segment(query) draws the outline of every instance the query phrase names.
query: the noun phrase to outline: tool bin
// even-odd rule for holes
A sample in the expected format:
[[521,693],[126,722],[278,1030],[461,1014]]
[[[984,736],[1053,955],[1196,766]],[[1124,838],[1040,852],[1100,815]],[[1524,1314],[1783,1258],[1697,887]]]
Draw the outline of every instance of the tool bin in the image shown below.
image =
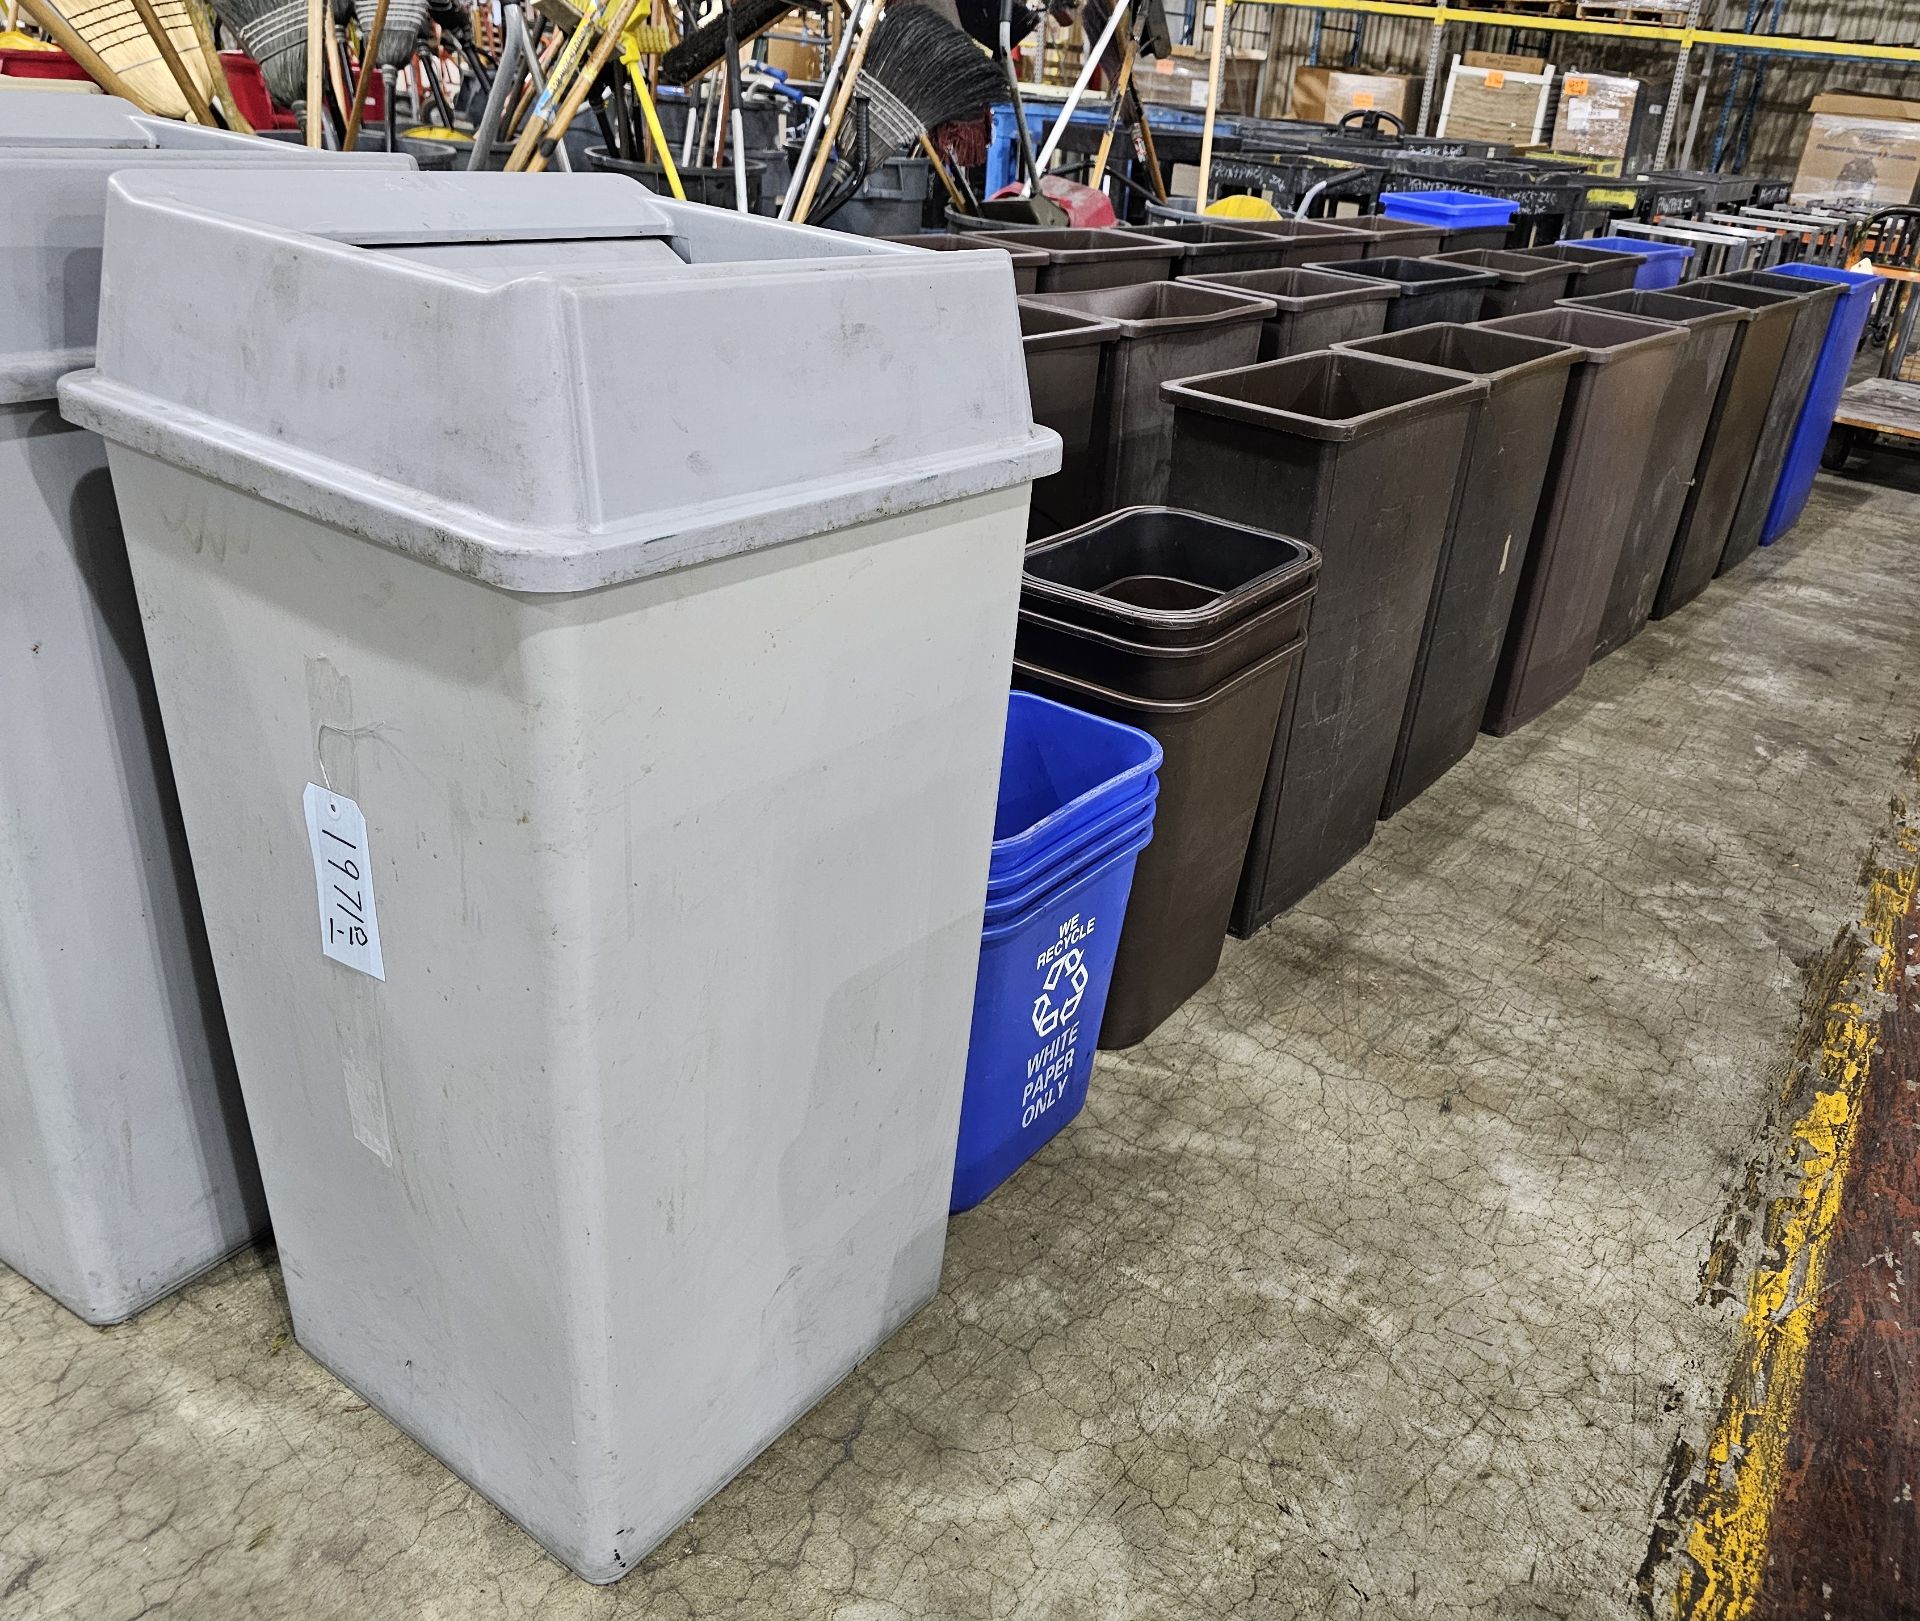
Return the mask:
[[1385,329],[1388,307],[1401,293],[1401,284],[1343,274],[1331,269],[1287,268],[1182,278],[1195,284],[1267,300],[1271,311],[1262,324],[1257,360],[1266,361],[1325,348],[1337,342],[1374,335]]
[[1443,234],[1438,252],[1449,254],[1479,250],[1498,250],[1506,245],[1519,204],[1510,199],[1482,193],[1435,189],[1423,191],[1383,191],[1380,196],[1381,210],[1390,218],[1424,226],[1438,226]]
[[1184,252],[1173,268],[1175,277],[1186,278],[1213,272],[1256,271],[1281,267],[1287,258],[1291,247],[1287,239],[1244,228],[1238,223],[1227,223],[1208,219],[1185,222],[1150,222],[1139,234],[1179,244]]
[[1364,233],[1372,238],[1372,247],[1355,256],[1367,258],[1394,257],[1418,258],[1443,251],[1447,233],[1445,228],[1437,224],[1375,214],[1348,218],[1341,221],[1343,227]]
[[1567,291],[1568,297],[1585,297],[1634,289],[1639,271],[1649,262],[1646,254],[1601,248],[1589,241],[1563,241],[1529,247],[1525,252],[1535,257],[1559,260],[1573,268]]
[[1582,351],[1570,372],[1557,437],[1514,610],[1483,725],[1486,731],[1507,736],[1575,690],[1590,663],[1658,415],[1686,334],[1682,328],[1609,313],[1565,307],[1499,319],[1486,327],[1573,345]]
[[[1028,549],[1015,685],[1148,731],[1164,748],[1153,843],[1140,856],[1099,1042],[1104,1049],[1131,1046],[1153,1032],[1210,980],[1218,966],[1273,738],[1303,648],[1301,636],[1282,639],[1309,610],[1320,560],[1313,548],[1291,538],[1182,511],[1144,508],[1120,512]],[[1179,674],[1182,666],[1231,671],[1200,692]],[[1085,634],[1061,656],[1060,624],[1070,624]]]
[[1644,628],[1672,552],[1688,497],[1692,491],[1728,364],[1745,323],[1739,310],[1664,292],[1629,291],[1569,301],[1566,307],[1595,309],[1677,325],[1687,333],[1657,417],[1637,495],[1633,504],[1592,657],[1597,659],[1621,647]]
[[940,232],[936,231],[880,237],[882,241],[939,252],[977,250],[982,249],[1006,253],[1012,264],[1016,294],[1025,295],[1037,291],[1040,269],[1047,263],[1048,255],[1041,249],[1022,249],[1001,240],[1001,232]]
[[1173,411],[1161,395],[1161,384],[1172,378],[1251,363],[1257,356],[1262,324],[1272,308],[1264,299],[1187,282],[1162,282],[1078,293],[1036,296],[1036,304],[1112,323],[1113,335],[1105,349],[1090,449],[1088,485],[1091,512],[1112,512],[1128,506],[1161,504],[1165,496]]
[[1572,345],[1452,323],[1425,327],[1341,346],[1351,352],[1483,379],[1489,392],[1475,411],[1423,625],[1379,815],[1390,818],[1469,754],[1479,734],[1523,570],[1554,444],[1570,368],[1582,353]]
[[1267,763],[1231,928],[1248,935],[1308,894],[1371,841],[1389,777],[1473,410],[1489,391],[1487,382],[1334,350],[1167,385],[1176,413],[1172,489],[1177,503],[1240,523],[1286,519],[1321,556],[1310,635],[1301,668]]
[[951,1207],[956,1212],[978,1205],[1078,1114],[1084,1104],[1138,854],[1151,842],[1161,749],[1150,735],[1023,692],[1011,695],[991,858],[979,974],[976,981]]
[[1633,284],[1638,290],[1653,291],[1672,289],[1682,280],[1696,249],[1687,245],[1632,236],[1604,236],[1578,239],[1576,246],[1632,254],[1643,259]]
[[1045,252],[1048,261],[1038,269],[1036,292],[1042,294],[1091,291],[1165,281],[1183,257],[1181,245],[1128,229],[1063,227],[1059,228],[1022,228],[984,233],[1018,247]]
[[1232,221],[1234,229],[1255,233],[1275,241],[1280,256],[1277,268],[1298,267],[1308,262],[1336,262],[1378,252],[1378,239],[1372,232],[1359,228],[1359,221],[1338,224],[1328,221],[1284,218],[1275,220],[1255,220],[1239,219]]
[[[117,98],[14,90],[0,97],[0,193],[8,226],[0,250],[0,689],[0,1108],[0,1259],[92,1324],[122,1321],[265,1230],[265,1210],[207,948],[102,442],[63,423],[54,402],[58,377],[93,360],[107,182],[116,171],[254,167],[412,169],[412,158],[326,155],[147,115]],[[182,331],[156,341],[163,356],[191,357],[197,335]]]
[[1388,306],[1384,330],[1395,331],[1442,322],[1470,322],[1480,318],[1486,293],[1497,285],[1497,278],[1487,271],[1420,258],[1390,257],[1353,260],[1340,265],[1318,264],[1308,268],[1335,270],[1341,273],[1396,283],[1401,295]]
[[[314,173],[298,188],[248,177],[120,177],[111,196],[98,368],[64,380],[62,409],[107,440],[234,1047],[302,1346],[590,1581],[616,1580],[933,1296],[940,1273],[983,914],[1030,481],[1057,466],[1057,438],[1032,424],[1007,270],[983,254],[930,255],[654,197],[614,176],[353,177]],[[777,434],[761,433],[727,346],[772,323],[821,403]],[[508,400],[511,428],[486,441],[472,408]],[[394,390],[394,364],[434,367],[435,389]],[[655,377],[680,379],[662,412]]]

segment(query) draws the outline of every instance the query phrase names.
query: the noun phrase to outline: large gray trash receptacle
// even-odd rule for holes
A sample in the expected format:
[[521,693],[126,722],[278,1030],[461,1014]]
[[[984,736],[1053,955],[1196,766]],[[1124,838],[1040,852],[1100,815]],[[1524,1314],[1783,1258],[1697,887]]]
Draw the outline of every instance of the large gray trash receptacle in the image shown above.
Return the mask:
[[411,158],[344,159],[146,116],[115,98],[12,90],[0,103],[0,515],[0,969],[0,1258],[91,1323],[121,1321],[264,1230],[264,1209],[211,973],[101,441],[62,422],[54,402],[58,376],[93,359],[106,179],[119,169],[328,163],[410,170]]
[[1324,348],[1343,340],[1377,335],[1384,329],[1388,306],[1401,292],[1400,284],[1341,274],[1328,269],[1289,268],[1183,278],[1195,284],[1261,298],[1272,307],[1262,326],[1258,360],[1279,359]]
[[1589,666],[1654,429],[1686,331],[1677,326],[1562,304],[1559,308],[1485,322],[1487,328],[1575,345],[1582,352],[1570,375],[1549,473],[1484,724],[1495,735],[1508,735],[1575,690]]
[[[455,175],[364,181],[314,174],[298,189],[128,177],[114,185],[98,368],[62,383],[63,409],[107,438],[214,955],[301,1343],[586,1577],[615,1580],[934,1294],[942,1261],[1031,481],[1058,463],[1057,436],[1031,424],[1011,279],[990,254],[920,252],[657,198],[617,176]],[[355,928],[343,899],[321,914],[314,848],[342,827],[370,891],[384,981],[323,955],[324,927]],[[738,346],[775,328],[818,405],[776,433],[759,426]],[[149,341],[175,329],[202,335],[184,360]],[[394,366],[433,372],[433,390],[393,389]]]
[[1628,291],[1568,301],[1567,308],[1590,308],[1657,320],[1682,327],[1687,333],[1655,425],[1593,654],[1596,660],[1624,645],[1644,628],[1670,558],[1686,502],[1698,478],[1702,452],[1721,393],[1726,367],[1747,320],[1745,310],[1659,291]]

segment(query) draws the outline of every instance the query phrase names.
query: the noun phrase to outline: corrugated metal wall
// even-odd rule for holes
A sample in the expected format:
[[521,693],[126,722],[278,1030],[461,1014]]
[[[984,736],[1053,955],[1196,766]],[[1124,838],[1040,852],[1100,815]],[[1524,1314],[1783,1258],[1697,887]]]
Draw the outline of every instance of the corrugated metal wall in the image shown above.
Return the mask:
[[[1691,78],[1683,101],[1676,145],[1685,135],[1703,67],[1708,80],[1693,158],[1703,166],[1712,152],[1729,86],[1740,75],[1724,139],[1729,158],[1744,143],[1748,172],[1792,174],[1806,135],[1808,102],[1823,89],[1848,89],[1920,99],[1920,70],[1857,62],[1716,54],[1710,64],[1703,47],[1690,56]],[[1448,29],[1448,53],[1468,47],[1548,56],[1556,65],[1632,74],[1666,86],[1671,83],[1674,57],[1670,48],[1627,41],[1483,26],[1455,27]],[[1883,0],[1762,0],[1753,8],[1767,31],[1880,44],[1920,46],[1920,4]],[[1321,29],[1321,61],[1338,67],[1347,61],[1353,23],[1362,22],[1360,65],[1419,76],[1425,69],[1431,28],[1419,20],[1326,13]],[[1313,12],[1269,8],[1268,112],[1281,112],[1295,67],[1308,60],[1316,16]],[[1747,26],[1751,0],[1718,0],[1703,7],[1703,26],[1740,30]],[[1741,123],[1757,75],[1759,91],[1750,120]],[[1235,43],[1243,41],[1238,15],[1256,8],[1237,7]]]

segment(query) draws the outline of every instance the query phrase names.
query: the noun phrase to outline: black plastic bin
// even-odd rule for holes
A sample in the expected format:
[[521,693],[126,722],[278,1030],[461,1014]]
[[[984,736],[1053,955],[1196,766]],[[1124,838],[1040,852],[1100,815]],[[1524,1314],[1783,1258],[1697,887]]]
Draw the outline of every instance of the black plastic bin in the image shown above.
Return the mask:
[[1037,293],[1078,292],[1165,281],[1181,257],[1181,246],[1130,230],[1064,227],[1009,230],[992,234],[1023,247],[1045,251],[1048,261],[1038,270]]
[[1742,271],[1711,279],[1714,285],[1777,293],[1796,300],[1794,321],[1753,456],[1751,467],[1716,574],[1725,574],[1745,560],[1758,547],[1794,432],[1807,399],[1836,302],[1846,291],[1844,284],[1780,276],[1760,271]]
[[1441,322],[1470,322],[1480,318],[1485,293],[1496,285],[1498,279],[1489,272],[1423,258],[1383,257],[1310,267],[1394,282],[1400,286],[1400,296],[1388,308],[1384,330],[1395,331]]
[[1063,448],[1061,469],[1034,482],[1029,515],[1029,537],[1056,533],[1085,522],[1097,511],[1094,495],[1096,408],[1106,347],[1119,336],[1114,323],[1071,311],[1048,307],[1022,297],[1017,302],[1033,419],[1060,434]]
[[[687,201],[733,210],[736,204],[735,174],[732,165],[720,166],[678,166],[678,172]],[[620,158],[602,145],[586,150],[587,163],[597,171],[626,175],[665,197],[672,197],[664,166]],[[745,163],[749,212],[759,212],[766,165],[763,159],[751,158]]]
[[1047,253],[1037,249],[1023,249],[1001,239],[1001,233],[983,232],[926,232],[882,237],[878,240],[935,251],[991,250],[1005,253],[1012,262],[1016,295],[1030,294],[1037,290],[1040,269],[1047,263]]
[[[1302,652],[1298,626],[1309,616],[1319,559],[1311,547],[1285,537],[1166,508],[1126,510],[1029,548],[1015,685],[1148,730],[1164,748],[1153,840],[1137,867],[1100,1041],[1107,1048],[1132,1045],[1147,1036],[1213,976],[1221,952],[1279,716]],[[1202,672],[1221,675],[1215,684],[1193,691]]]
[[1560,260],[1572,266],[1573,273],[1566,292],[1568,297],[1585,297],[1633,289],[1640,270],[1646,261],[1647,255],[1602,248],[1577,241],[1562,241],[1529,247],[1525,250],[1530,256]]
[[1111,322],[1115,329],[1104,359],[1095,411],[1089,486],[1093,513],[1165,501],[1173,413],[1159,389],[1169,379],[1252,363],[1257,356],[1261,326],[1272,308],[1265,299],[1186,282],[1161,282],[1075,293],[1035,296],[1036,304]]
[[1595,660],[1624,645],[1645,627],[1667,566],[1734,348],[1746,323],[1741,310],[1662,291],[1628,291],[1569,301],[1567,308],[1590,308],[1665,322],[1682,327],[1687,332],[1658,416],[1593,652]]
[[1309,589],[1319,560],[1303,543],[1265,530],[1165,506],[1142,506],[1119,511],[1026,547],[1021,603],[1040,612],[1150,645],[1185,648],[1211,643],[1238,622]]
[[1394,256],[1418,258],[1443,251],[1446,232],[1443,227],[1377,214],[1344,219],[1341,223],[1347,228],[1365,233],[1373,239],[1374,247],[1359,256],[1368,258]]
[[1139,230],[1141,235],[1179,244],[1183,256],[1173,265],[1174,276],[1185,278],[1215,272],[1249,271],[1278,268],[1285,262],[1289,251],[1287,239],[1244,228],[1238,224],[1211,220],[1198,220],[1190,222],[1152,222]]
[[1336,342],[1378,334],[1384,330],[1389,306],[1401,294],[1400,284],[1349,275],[1328,269],[1289,268],[1183,278],[1197,284],[1267,300],[1272,311],[1262,324],[1258,360],[1267,361],[1325,348]]
[[1565,295],[1573,274],[1571,264],[1532,254],[1499,250],[1475,249],[1462,252],[1447,252],[1433,257],[1432,262],[1485,271],[1496,278],[1496,284],[1485,289],[1479,315],[1485,319],[1549,308]]
[[1443,228],[1439,253],[1444,256],[1479,250],[1491,251],[1504,249],[1512,233],[1512,227],[1508,225],[1493,226],[1468,226]]
[[[1370,233],[1345,224],[1316,220],[1281,219],[1277,220],[1235,220],[1231,222],[1235,230],[1245,230],[1266,237],[1276,244],[1274,251],[1279,255],[1276,268],[1298,267],[1309,262],[1332,262],[1354,259],[1378,252],[1377,239]],[[1150,223],[1148,230],[1158,229]]]
[[1564,306],[1487,323],[1489,328],[1576,345],[1582,352],[1571,371],[1550,470],[1483,726],[1504,736],[1551,708],[1576,688],[1589,665],[1659,410],[1686,334],[1681,327]]
[[1652,618],[1662,619],[1696,599],[1712,580],[1725,551],[1795,320],[1796,310],[1787,295],[1762,289],[1700,280],[1681,284],[1675,291],[1690,300],[1716,304],[1735,311],[1741,322],[1661,582],[1655,596]]
[[1392,766],[1379,810],[1391,817],[1470,753],[1481,728],[1531,540],[1571,368],[1582,352],[1570,345],[1471,325],[1445,323],[1344,345],[1352,351],[1485,379],[1490,392],[1475,414],[1423,626]]
[[1483,382],[1332,350],[1166,385],[1176,410],[1172,487],[1177,503],[1245,523],[1280,520],[1323,555],[1307,652],[1269,761],[1232,923],[1235,933],[1250,934],[1310,892],[1370,842],[1392,765],[1407,693],[1474,407],[1489,391]]

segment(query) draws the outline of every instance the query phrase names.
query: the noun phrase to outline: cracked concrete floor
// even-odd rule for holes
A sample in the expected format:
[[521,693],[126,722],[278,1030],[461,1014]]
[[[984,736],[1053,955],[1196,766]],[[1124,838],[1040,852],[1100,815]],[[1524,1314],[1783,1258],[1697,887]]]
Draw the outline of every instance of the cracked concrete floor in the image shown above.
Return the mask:
[[690,1617],[1102,1621],[1173,1617],[1626,1617],[1671,1441],[1712,1422],[1739,1312],[1695,1298],[1712,1227],[1753,1146],[1792,1036],[1806,963],[1856,914],[1855,865],[1905,772],[1920,614],[1909,494],[1826,478],[1798,535],[1596,669],[1577,695],[1522,735],[1482,747],[1301,910],[1229,954],[1217,982],[1147,1045],[1101,1061],[1086,1114],[993,1200],[954,1222],[942,1296],[615,1589],[584,1586],[297,1349],[271,1259],[242,1257],[126,1327],[90,1331],[0,1268],[0,1618],[488,1621]]

